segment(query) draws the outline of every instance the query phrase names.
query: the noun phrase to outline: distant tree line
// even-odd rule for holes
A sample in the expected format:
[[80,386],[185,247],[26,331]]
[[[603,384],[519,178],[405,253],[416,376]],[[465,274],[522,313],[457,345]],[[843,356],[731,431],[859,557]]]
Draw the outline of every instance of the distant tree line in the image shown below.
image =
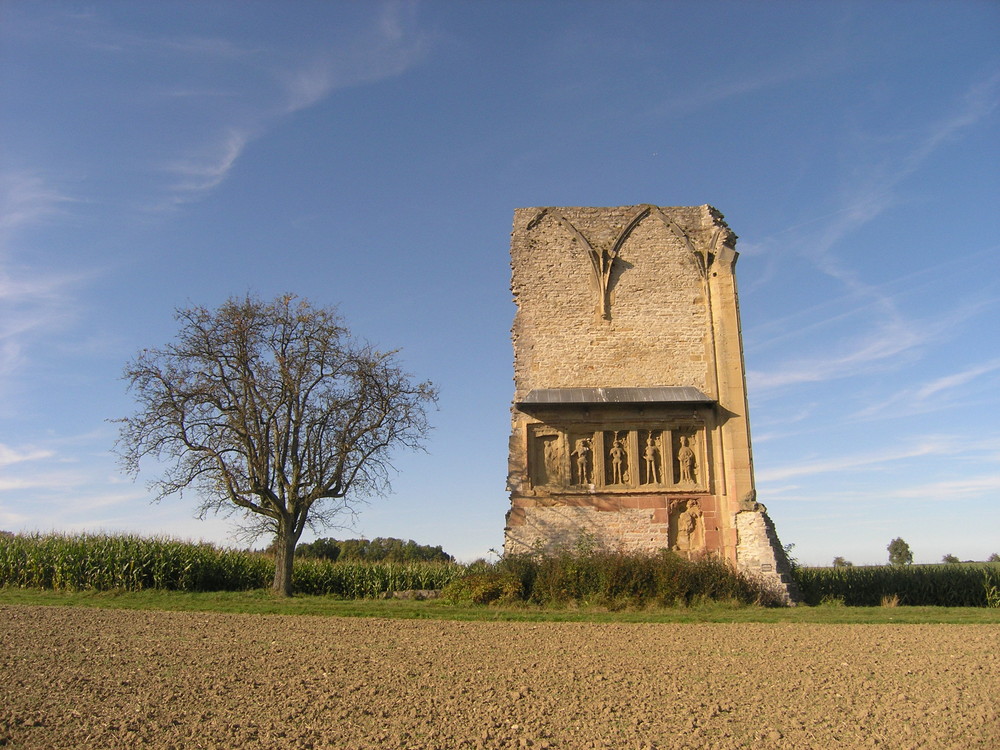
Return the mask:
[[416,562],[420,561],[439,562],[454,562],[453,556],[445,553],[440,545],[434,546],[418,544],[414,541],[395,538],[387,538],[338,540],[331,538],[321,538],[309,543],[299,544],[296,550],[296,556],[306,558],[326,559],[332,561],[355,562]]
[[[913,563],[913,554],[908,544],[901,538],[894,538],[887,547],[890,565],[909,565]],[[841,556],[833,558],[832,567],[836,568],[853,567],[853,563]],[[962,561],[955,555],[948,553],[943,556],[941,564],[957,564]],[[1000,554],[993,553],[988,557],[987,562],[993,563],[1000,562]],[[786,553],[789,549],[795,545],[786,545]],[[967,559],[965,562],[970,563],[975,562]]]

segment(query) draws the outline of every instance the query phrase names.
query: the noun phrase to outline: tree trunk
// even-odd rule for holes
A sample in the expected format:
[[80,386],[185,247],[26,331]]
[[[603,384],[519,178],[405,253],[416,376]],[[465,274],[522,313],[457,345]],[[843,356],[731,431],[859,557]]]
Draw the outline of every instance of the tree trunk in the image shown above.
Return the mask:
[[275,554],[275,573],[272,586],[272,593],[281,596],[292,596],[292,576],[294,553],[298,538],[294,534],[293,529],[283,524],[279,524]]

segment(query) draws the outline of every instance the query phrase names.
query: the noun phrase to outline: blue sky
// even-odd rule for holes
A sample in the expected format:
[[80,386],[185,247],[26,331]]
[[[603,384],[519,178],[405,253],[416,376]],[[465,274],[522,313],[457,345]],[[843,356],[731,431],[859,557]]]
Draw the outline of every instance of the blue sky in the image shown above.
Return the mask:
[[339,310],[356,334],[401,352],[408,370],[439,385],[441,396],[426,454],[400,455],[392,496],[372,502],[330,536],[408,537],[470,560],[502,545],[511,381],[509,239],[513,210],[520,206],[715,205],[740,237],[738,271],[758,495],[803,564],[827,564],[838,554],[859,564],[884,562],[888,541],[902,535],[920,562],[937,562],[946,553],[977,560],[1000,551],[1000,167],[997,154],[1000,89],[1000,4],[989,2],[639,2],[357,2],[3,2],[0,14],[0,529],[129,531],[237,544],[227,519],[196,520],[190,495],[149,504],[153,465],[134,482],[117,469],[114,419],[133,410],[120,371],[135,351],[171,340],[175,307],[217,304],[233,295],[294,293]]

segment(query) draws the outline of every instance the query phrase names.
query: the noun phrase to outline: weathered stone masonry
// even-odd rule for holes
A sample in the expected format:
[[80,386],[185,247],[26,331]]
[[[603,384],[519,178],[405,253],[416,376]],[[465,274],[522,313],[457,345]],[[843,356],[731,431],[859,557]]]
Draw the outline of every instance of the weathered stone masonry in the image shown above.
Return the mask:
[[611,208],[524,208],[515,210],[511,247],[513,292],[517,308],[513,329],[515,390],[507,485],[512,496],[505,537],[506,552],[544,551],[577,544],[583,537],[608,547],[635,550],[673,549],[684,555],[715,554],[779,584],[788,565],[763,506],[756,504],[735,277],[735,237],[719,212],[709,206],[670,208],[643,205]]

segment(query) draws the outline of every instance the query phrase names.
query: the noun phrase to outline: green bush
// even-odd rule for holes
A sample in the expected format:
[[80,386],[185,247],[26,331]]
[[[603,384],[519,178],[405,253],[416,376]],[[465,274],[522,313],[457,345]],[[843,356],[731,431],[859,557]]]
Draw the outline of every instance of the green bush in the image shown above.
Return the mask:
[[450,601],[462,603],[484,604],[499,603],[507,604],[523,600],[521,582],[513,571],[501,571],[490,565],[477,562],[468,567],[463,573],[448,584],[444,590],[445,597]]
[[445,593],[452,600],[479,603],[508,603],[517,601],[541,605],[596,605],[610,608],[687,605],[704,600],[719,600],[771,604],[777,603],[771,595],[756,582],[738,573],[723,561],[712,559],[689,561],[666,550],[655,554],[629,554],[597,550],[566,552],[553,555],[509,555],[492,564],[482,561],[470,565],[466,572],[450,584]]

